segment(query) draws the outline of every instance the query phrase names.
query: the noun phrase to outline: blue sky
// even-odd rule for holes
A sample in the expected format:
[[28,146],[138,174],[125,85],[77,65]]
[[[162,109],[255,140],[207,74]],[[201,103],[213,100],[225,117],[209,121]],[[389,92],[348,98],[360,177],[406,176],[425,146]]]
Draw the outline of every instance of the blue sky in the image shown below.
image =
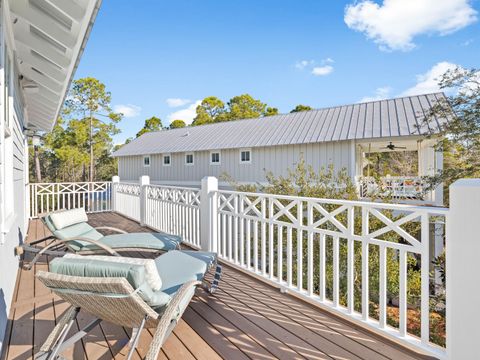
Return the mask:
[[400,0],[374,1],[262,0],[223,1],[219,0],[134,1],[128,0],[104,0],[75,78],[93,76],[105,83],[112,96],[112,104],[127,115],[119,125],[123,132],[114,139],[119,144],[142,128],[145,119],[154,115],[160,117],[165,125],[174,117],[190,121],[194,113],[195,103],[207,96],[217,96],[226,102],[232,96],[247,93],[286,113],[298,104],[305,104],[316,108],[415,93],[435,91],[435,79],[445,70],[455,65],[479,68],[480,40],[479,18],[480,2],[464,0]]

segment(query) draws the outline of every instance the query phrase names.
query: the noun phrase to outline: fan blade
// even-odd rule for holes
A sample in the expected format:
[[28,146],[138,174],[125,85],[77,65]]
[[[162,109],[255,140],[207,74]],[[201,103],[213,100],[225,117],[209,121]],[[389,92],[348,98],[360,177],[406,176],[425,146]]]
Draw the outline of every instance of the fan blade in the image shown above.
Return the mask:
[[407,147],[405,147],[395,146],[396,149],[407,149]]

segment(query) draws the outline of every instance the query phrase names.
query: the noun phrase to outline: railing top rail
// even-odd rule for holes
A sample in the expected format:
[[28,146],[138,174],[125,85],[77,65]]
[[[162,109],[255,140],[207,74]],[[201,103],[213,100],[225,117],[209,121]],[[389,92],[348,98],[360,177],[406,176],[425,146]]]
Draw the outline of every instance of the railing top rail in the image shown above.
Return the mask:
[[385,203],[356,200],[349,200],[331,199],[308,197],[285,195],[281,195],[265,193],[245,192],[230,190],[218,190],[217,193],[226,194],[241,194],[247,196],[266,197],[272,197],[279,199],[293,201],[291,200],[310,201],[315,201],[323,203],[327,203],[337,205],[366,206],[373,207],[378,209],[395,210],[413,211],[433,214],[442,215],[447,215],[450,209],[443,207],[423,206],[404,204],[389,204]]
[[149,184],[148,186],[152,187],[169,189],[186,190],[200,191],[200,188],[198,187],[188,187],[172,186],[156,184]]
[[92,182],[87,181],[83,182],[29,182],[29,185],[48,185],[67,184],[99,184],[112,183],[112,181],[96,181]]

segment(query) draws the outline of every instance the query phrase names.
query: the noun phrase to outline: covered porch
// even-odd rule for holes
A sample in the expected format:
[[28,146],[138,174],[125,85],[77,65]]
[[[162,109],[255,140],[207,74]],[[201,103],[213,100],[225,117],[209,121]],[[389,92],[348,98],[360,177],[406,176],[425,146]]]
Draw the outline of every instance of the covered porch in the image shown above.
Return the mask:
[[[224,273],[219,290],[212,296],[199,290],[183,317],[163,347],[159,359],[299,359],[408,359],[429,358],[337,316],[288,294],[282,293],[272,286],[224,263]],[[35,271],[47,269],[50,258],[46,257],[30,271],[19,268],[17,272],[17,284],[10,314],[2,359],[32,359],[60,317],[68,309],[68,304],[56,297],[34,277]],[[66,358],[83,359],[122,359],[128,354],[125,345],[132,331],[102,322],[91,334],[64,354]],[[89,221],[92,226],[114,226],[130,232],[151,231],[149,227],[142,227],[138,223],[113,212],[89,214]],[[49,234],[39,219],[31,219],[27,241],[33,241]],[[143,358],[153,334],[146,329],[142,334],[135,358]],[[91,320],[88,314],[81,312],[75,332]],[[129,256],[143,256],[139,253],[130,253]]]
[[436,174],[443,169],[443,153],[436,148],[439,139],[430,139],[417,136],[399,137],[376,139],[361,142],[356,144],[356,180],[359,191],[359,195],[363,198],[389,198],[404,202],[442,206],[443,202],[443,190],[441,185],[434,190],[428,189],[428,184],[425,178]]

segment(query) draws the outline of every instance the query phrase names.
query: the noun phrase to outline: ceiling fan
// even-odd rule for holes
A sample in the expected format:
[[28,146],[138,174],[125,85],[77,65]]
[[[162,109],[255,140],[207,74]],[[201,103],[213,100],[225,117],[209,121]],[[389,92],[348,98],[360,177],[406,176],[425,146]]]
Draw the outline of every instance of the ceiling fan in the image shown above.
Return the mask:
[[402,146],[397,146],[392,143],[392,142],[388,142],[390,143],[384,147],[380,148],[381,149],[388,149],[392,151],[396,150],[397,149],[406,149],[406,147]]

